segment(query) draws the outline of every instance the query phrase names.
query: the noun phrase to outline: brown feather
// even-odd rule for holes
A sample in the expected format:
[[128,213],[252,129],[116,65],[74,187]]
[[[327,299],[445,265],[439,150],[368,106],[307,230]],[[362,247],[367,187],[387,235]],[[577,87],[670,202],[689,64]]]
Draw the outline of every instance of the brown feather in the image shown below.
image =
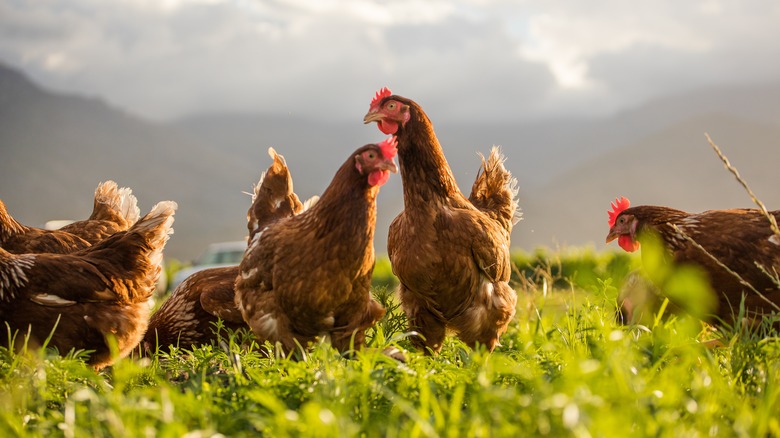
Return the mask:
[[354,152],[336,173],[331,183],[314,206],[298,215],[271,223],[254,237],[240,266],[240,272],[236,280],[236,303],[246,321],[260,341],[279,343],[285,352],[292,352],[298,344],[304,346],[322,335],[330,335],[333,346],[341,351],[348,350],[354,335],[354,348],[360,348],[364,341],[364,331],[384,314],[384,309],[371,298],[369,291],[374,262],[373,237],[376,218],[375,200],[379,188],[369,186],[366,175],[356,169],[356,157],[370,148],[381,154],[377,145],[368,145]]
[[522,217],[516,197],[518,193],[517,181],[504,166],[505,158],[498,147],[494,146],[487,161],[481,153],[482,164],[472,189],[469,199],[473,205],[496,221],[502,224],[503,228],[511,233],[513,227]]
[[165,352],[170,345],[188,349],[195,346],[209,344],[226,333],[216,333],[216,323],[220,317],[227,329],[236,330],[245,326],[234,304],[234,287],[235,279],[238,274],[238,266],[207,269],[195,273],[183,281],[157,311],[152,316],[143,343],[143,353],[154,352],[158,347]]
[[272,147],[267,151],[273,160],[272,164],[262,175],[253,192],[252,204],[249,209],[247,225],[249,230],[249,241],[258,232],[268,224],[278,219],[293,216],[303,210],[303,205],[293,190],[293,181],[283,156],[277,153]]
[[428,116],[416,102],[399,96],[388,96],[366,116],[369,121],[389,103],[398,101],[408,113],[408,122],[400,118],[392,121],[397,123],[398,154],[404,193],[404,209],[391,224],[388,239],[388,251],[394,271],[401,283],[399,293],[412,329],[422,334],[424,340],[416,339],[417,345],[439,351],[447,330],[454,330],[462,340],[472,347],[479,343],[492,351],[515,313],[516,293],[508,284],[510,273],[510,233],[517,211],[513,178],[503,167],[503,157],[494,149],[476,179],[470,201],[460,192]]
[[89,247],[90,243],[78,236],[61,230],[48,230],[22,225],[9,214],[4,203],[0,199],[0,248],[14,254],[37,253],[51,253],[66,254]]
[[[754,317],[775,312],[780,304],[780,287],[756,265],[764,266],[769,272],[780,272],[780,245],[773,242],[773,233],[767,219],[758,209],[713,210],[695,214],[665,207],[651,206],[639,206],[626,209],[617,216],[634,217],[637,221],[637,238],[641,242],[646,231],[652,230],[659,235],[674,262],[678,264],[694,264],[706,270],[712,289],[717,293],[718,303],[715,315],[725,321],[733,321],[732,314],[738,309],[742,295],[746,295],[745,303],[750,316]],[[735,272],[767,298],[768,302],[739,282],[737,278],[719,265],[677,231],[672,225],[687,235],[723,264]],[[780,211],[772,211],[771,215],[780,220]]]
[[95,192],[93,211],[88,219],[71,223],[57,230],[46,230],[22,225],[9,215],[4,204],[0,200],[0,247],[14,254],[35,253],[49,253],[66,254],[86,248],[120,231],[125,231],[137,221],[139,216],[137,201],[129,188],[119,188],[115,182],[110,180],[99,184]]
[[102,240],[117,232],[129,229],[139,219],[139,211],[137,205],[137,200],[129,188],[119,188],[114,181],[110,180],[99,184],[95,191],[93,211],[89,218],[85,220],[74,222],[59,229],[76,235],[93,244]]
[[94,246],[71,254],[34,254],[14,255],[0,248],[0,318],[10,329],[21,333],[17,339],[21,342],[25,332],[30,331],[30,345],[41,345],[57,324],[50,345],[64,353],[70,350],[93,350],[88,362],[99,369],[113,362],[106,339],[109,334],[115,337],[120,357],[126,356],[140,341],[146,329],[149,316],[148,299],[152,296],[161,271],[162,250],[172,230],[171,226],[176,205],[172,202],[162,202],[127,231],[117,233]]
[[[154,352],[156,347],[165,350],[171,345],[183,348],[212,343],[225,334],[215,330],[218,319],[222,319],[225,327],[234,330],[246,326],[235,303],[235,282],[239,272],[238,266],[200,270],[184,280],[152,317],[144,342],[143,353]],[[252,202],[247,214],[247,224],[251,241],[261,234],[266,227],[275,221],[293,216],[303,211],[303,205],[293,190],[292,178],[283,156],[277,153],[273,148],[269,148],[269,154],[274,161],[263,174],[254,188]]]

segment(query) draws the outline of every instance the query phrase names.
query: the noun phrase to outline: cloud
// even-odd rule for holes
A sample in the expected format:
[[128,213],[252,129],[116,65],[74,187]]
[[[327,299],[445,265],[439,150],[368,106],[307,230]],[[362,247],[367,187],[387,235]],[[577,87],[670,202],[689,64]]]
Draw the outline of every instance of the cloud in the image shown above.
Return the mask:
[[352,119],[364,109],[374,90],[384,84],[433,106],[442,117],[496,119],[539,117],[563,113],[600,113],[634,105],[654,95],[703,84],[734,83],[774,79],[780,72],[780,27],[780,7],[771,2],[732,2],[709,0],[680,3],[668,0],[639,4],[614,0],[594,2],[489,1],[473,0],[447,1],[265,0],[46,0],[27,2],[0,0],[0,59],[23,68],[37,80],[54,89],[104,97],[113,104],[149,118],[170,118],[203,111],[253,111],[298,114],[323,119]]
[[566,88],[576,88],[590,85],[589,65],[592,58],[603,54],[626,53],[638,45],[657,47],[673,52],[694,53],[710,49],[710,42],[696,27],[688,26],[686,18],[662,3],[655,4],[650,8],[624,2],[611,2],[607,8],[600,8],[599,14],[573,7],[537,14],[529,18],[529,39],[520,50],[523,57],[530,60],[537,60],[548,65],[560,86]]

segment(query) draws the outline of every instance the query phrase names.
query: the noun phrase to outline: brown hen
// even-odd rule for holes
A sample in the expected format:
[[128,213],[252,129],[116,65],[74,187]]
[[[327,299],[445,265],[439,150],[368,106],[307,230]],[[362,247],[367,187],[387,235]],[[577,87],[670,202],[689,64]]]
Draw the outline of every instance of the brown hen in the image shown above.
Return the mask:
[[460,192],[428,116],[415,101],[395,95],[385,88],[377,93],[364,119],[364,123],[375,122],[383,133],[397,135],[399,163],[404,193],[404,209],[391,224],[388,239],[388,251],[394,273],[400,280],[399,293],[403,308],[409,319],[411,328],[423,336],[413,340],[417,345],[438,353],[448,329],[454,330],[467,345],[474,347],[478,342],[492,351],[515,313],[516,293],[508,284],[510,276],[510,232],[520,216],[517,200],[516,181],[503,166],[504,157],[495,146],[486,161],[483,156],[482,165],[468,199]]
[[176,206],[175,202],[167,201],[156,205],[151,212],[126,231],[116,233],[93,246],[72,254],[28,254],[14,255],[0,248],[0,317],[11,333],[18,331],[16,342],[21,344],[29,331],[29,345],[40,346],[51,335],[49,344],[63,353],[73,349],[92,351],[88,363],[99,369],[113,363],[108,337],[112,337],[116,343],[118,357],[124,357],[140,342],[147,327],[150,309],[147,301],[152,295],[161,271],[164,245],[173,231],[171,227]]
[[294,351],[298,345],[304,348],[319,336],[330,336],[332,346],[342,352],[362,347],[366,330],[384,315],[384,308],[369,295],[374,262],[373,238],[376,218],[376,198],[379,188],[396,169],[393,159],[395,152],[395,142],[385,141],[379,145],[371,144],[358,149],[342,165],[317,203],[303,213],[258,227],[240,266],[240,272],[236,280],[236,303],[246,322],[261,342],[267,341],[279,345],[286,354]]
[[[645,206],[631,207],[627,198],[620,198],[613,204],[609,216],[610,229],[606,242],[618,239],[620,247],[629,252],[639,249],[641,243],[651,233],[657,235],[663,243],[670,261],[676,264],[694,264],[706,272],[711,287],[717,297],[717,307],[713,315],[719,320],[731,323],[744,293],[747,316],[755,318],[780,310],[780,282],[776,279],[780,268],[780,236],[773,233],[768,219],[757,209],[712,210],[693,214],[663,206]],[[746,286],[728,269],[737,274],[753,288]],[[780,211],[771,211],[770,213],[780,222]],[[689,239],[693,240],[702,247],[698,249]],[[704,253],[703,248],[717,260]]]
[[[219,334],[216,330],[218,319],[223,319],[224,327],[234,330],[246,326],[234,302],[234,292],[235,280],[239,273],[238,266],[209,269],[197,272],[183,281],[150,320],[149,328],[144,340],[144,351],[154,351],[155,347],[165,349],[172,345],[184,348],[211,343],[216,340]],[[250,239],[262,228],[277,220],[295,215],[307,208],[293,191],[292,179],[283,156],[276,153],[273,148],[269,148],[269,154],[273,160],[272,164],[261,176],[253,191],[252,202],[247,214],[247,223]],[[313,199],[306,202],[308,206],[317,200]]]

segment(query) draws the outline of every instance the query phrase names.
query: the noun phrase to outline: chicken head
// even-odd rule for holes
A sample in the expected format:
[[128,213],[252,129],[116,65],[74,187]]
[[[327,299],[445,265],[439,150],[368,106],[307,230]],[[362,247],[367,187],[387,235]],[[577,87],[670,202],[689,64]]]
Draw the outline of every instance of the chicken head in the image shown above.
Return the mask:
[[633,252],[639,249],[640,245],[636,238],[636,234],[638,223],[637,218],[629,213],[624,211],[630,207],[630,201],[624,197],[620,197],[611,204],[612,210],[608,212],[610,230],[606,239],[606,244],[617,238],[619,246],[628,252]]
[[386,87],[376,92],[371,102],[369,111],[364,117],[364,124],[376,122],[381,132],[389,135],[396,134],[400,126],[404,126],[411,118],[410,111],[410,106],[394,98],[391,91]]
[[372,187],[377,186],[382,186],[389,178],[390,172],[395,173],[399,172],[394,161],[397,151],[396,147],[397,143],[395,137],[391,137],[378,144],[369,144],[360,149],[355,156],[356,168],[361,175],[368,175],[368,182]]

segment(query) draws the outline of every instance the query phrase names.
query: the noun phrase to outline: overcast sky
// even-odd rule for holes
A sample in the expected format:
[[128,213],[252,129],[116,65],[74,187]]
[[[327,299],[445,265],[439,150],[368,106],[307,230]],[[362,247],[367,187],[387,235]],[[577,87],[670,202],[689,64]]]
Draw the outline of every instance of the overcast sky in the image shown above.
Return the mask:
[[326,119],[360,120],[376,88],[387,85],[394,91],[436,109],[438,117],[514,120],[564,114],[600,115],[635,106],[652,97],[715,85],[777,81],[780,76],[780,1],[658,0],[644,2],[616,1],[343,0],[0,0],[0,61],[20,68],[48,88],[105,98],[110,104],[147,118],[165,120],[199,112],[248,111],[279,112]]

